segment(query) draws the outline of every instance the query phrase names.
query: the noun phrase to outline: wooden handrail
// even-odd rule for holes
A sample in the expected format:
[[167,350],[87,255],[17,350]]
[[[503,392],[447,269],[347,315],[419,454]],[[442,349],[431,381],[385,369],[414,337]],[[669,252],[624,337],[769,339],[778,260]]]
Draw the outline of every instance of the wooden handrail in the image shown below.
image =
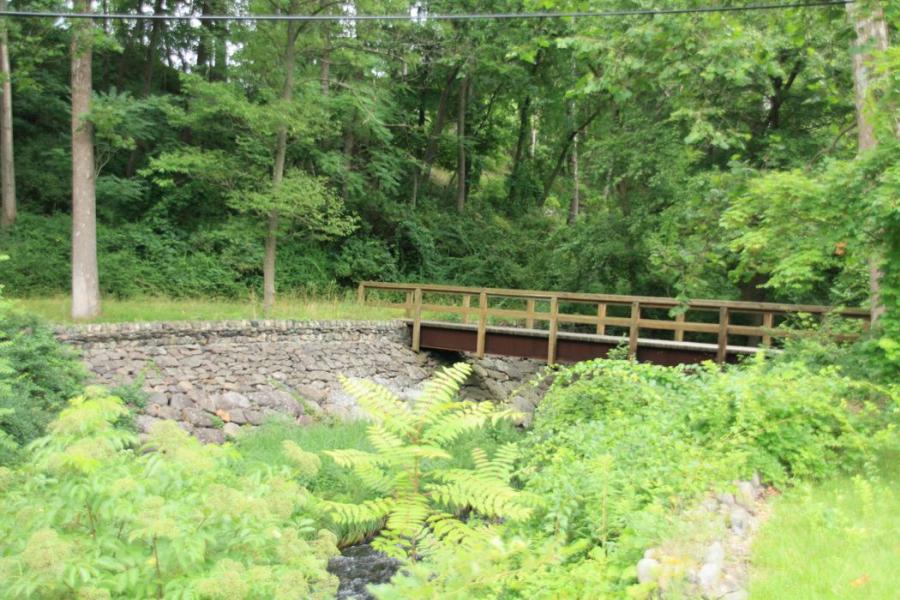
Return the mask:
[[[864,326],[868,324],[869,312],[858,308],[833,309],[827,306],[715,300],[694,300],[683,302],[673,298],[558,292],[418,284],[363,282],[359,284],[357,296],[359,302],[403,310],[405,315],[413,321],[412,344],[414,350],[420,350],[422,312],[459,314],[463,323],[469,323],[471,315],[477,314],[477,332],[476,355],[484,356],[489,317],[524,321],[526,328],[534,329],[536,322],[546,322],[548,331],[548,364],[556,361],[556,345],[560,323],[594,325],[597,335],[606,335],[608,326],[627,330],[628,356],[636,357],[641,330],[674,331],[674,342],[684,342],[685,333],[716,335],[717,362],[724,362],[728,353],[728,339],[731,334],[760,339],[762,346],[770,346],[774,337],[787,337],[795,332],[775,328],[775,316],[802,313],[821,315],[831,313],[863,320]],[[560,313],[559,308],[560,301],[583,304],[596,304],[596,311],[592,314]],[[367,292],[377,290],[403,294],[404,302],[367,302]],[[642,309],[677,308],[682,308],[673,320],[644,317]],[[525,300],[525,310],[511,308],[489,307],[491,297]],[[717,322],[688,321],[685,314],[688,309],[718,313]],[[426,303],[423,298],[424,293],[441,294],[461,297],[458,304]],[[761,315],[762,326],[733,324],[734,314]],[[630,307],[629,317],[608,316],[609,306]],[[549,302],[549,311],[536,310],[537,300]],[[472,306],[471,297],[478,295],[478,308]]]
[[645,308],[671,308],[685,306],[689,309],[717,309],[724,307],[740,312],[809,313],[822,314],[835,312],[843,316],[869,318],[869,311],[861,308],[841,308],[836,310],[832,307],[816,305],[701,299],[694,299],[684,302],[674,298],[647,296],[619,295],[590,293],[538,291],[497,288],[478,288],[446,285],[393,283],[366,281],[359,284],[360,288],[405,291],[412,291],[419,287],[423,292],[458,294],[477,294],[484,290],[489,296],[513,298],[532,298],[550,301],[551,296],[555,296],[561,301],[583,302],[587,303],[602,302],[613,304],[629,305],[636,300]]

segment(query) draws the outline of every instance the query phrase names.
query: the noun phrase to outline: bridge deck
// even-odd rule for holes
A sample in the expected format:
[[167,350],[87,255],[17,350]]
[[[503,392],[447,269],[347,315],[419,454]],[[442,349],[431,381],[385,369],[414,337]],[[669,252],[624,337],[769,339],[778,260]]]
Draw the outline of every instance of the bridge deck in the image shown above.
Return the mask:
[[[489,354],[545,360],[548,356],[549,334],[547,330],[494,326],[485,326],[484,354]],[[707,360],[717,360],[718,344],[665,340],[638,337],[637,360],[668,365],[697,363]],[[421,321],[420,348],[425,349],[477,353],[478,325],[432,321]],[[609,351],[630,341],[628,336],[618,336],[563,332],[558,332],[555,357],[558,362],[567,363],[606,357]],[[736,362],[739,356],[753,354],[762,349],[757,347],[730,345],[726,347],[726,362]],[[414,325],[413,319],[404,319],[411,330]]]

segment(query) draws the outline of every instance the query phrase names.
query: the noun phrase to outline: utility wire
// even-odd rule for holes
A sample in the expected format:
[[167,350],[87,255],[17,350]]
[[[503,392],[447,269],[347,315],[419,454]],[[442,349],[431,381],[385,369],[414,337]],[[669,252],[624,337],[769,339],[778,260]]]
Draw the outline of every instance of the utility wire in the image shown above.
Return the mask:
[[106,20],[219,21],[331,21],[348,22],[371,21],[410,21],[420,23],[431,21],[498,20],[558,18],[601,18],[635,16],[676,15],[696,13],[711,13],[780,10],[850,5],[855,0],[813,0],[805,2],[756,4],[731,6],[715,6],[684,8],[636,9],[626,9],[599,11],[572,11],[481,13],[445,13],[441,14],[421,13],[376,15],[372,14],[307,14],[299,15],[277,14],[253,15],[186,15],[144,14],[40,11],[20,11],[12,10],[0,11],[0,17],[27,18],[52,18]]

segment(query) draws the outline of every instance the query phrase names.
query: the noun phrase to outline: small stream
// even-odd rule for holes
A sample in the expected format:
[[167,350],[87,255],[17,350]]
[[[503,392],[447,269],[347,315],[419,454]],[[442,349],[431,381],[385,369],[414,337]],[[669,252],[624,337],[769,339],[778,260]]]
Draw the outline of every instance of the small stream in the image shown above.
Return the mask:
[[336,598],[340,600],[373,600],[373,596],[366,591],[366,587],[370,584],[386,583],[393,577],[401,563],[375,550],[368,544],[359,544],[344,549],[341,555],[330,559],[328,566],[328,571],[340,578],[340,584]]

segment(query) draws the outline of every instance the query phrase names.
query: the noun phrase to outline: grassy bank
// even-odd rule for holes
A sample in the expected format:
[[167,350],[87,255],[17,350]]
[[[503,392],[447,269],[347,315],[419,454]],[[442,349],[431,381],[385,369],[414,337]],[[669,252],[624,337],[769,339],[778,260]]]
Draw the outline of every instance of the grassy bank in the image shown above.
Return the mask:
[[[102,305],[103,315],[91,322],[110,322],[201,320],[251,319],[264,318],[261,302],[250,300],[200,299],[176,299],[161,297],[143,297],[145,298],[122,299],[104,298]],[[368,306],[360,306],[352,300],[338,297],[329,298],[283,297],[277,302],[271,314],[272,319],[322,320],[354,319],[359,320],[377,320],[403,317],[402,311]],[[53,323],[71,323],[71,303],[67,296],[16,299],[15,303],[19,308],[38,315]]]
[[863,599],[879,600],[897,597],[897,566],[900,561],[900,457],[893,455],[892,468],[875,481],[862,478],[839,478],[817,485],[791,489],[775,502],[772,516],[760,532],[753,549],[750,593],[753,600],[840,600]]

